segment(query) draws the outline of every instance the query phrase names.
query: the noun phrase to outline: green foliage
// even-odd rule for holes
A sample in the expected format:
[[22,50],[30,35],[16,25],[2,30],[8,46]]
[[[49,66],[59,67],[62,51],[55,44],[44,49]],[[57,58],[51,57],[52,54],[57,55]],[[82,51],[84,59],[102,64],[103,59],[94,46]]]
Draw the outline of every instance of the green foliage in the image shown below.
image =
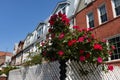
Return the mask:
[[16,69],[18,69],[18,67],[8,66],[9,67],[5,67],[0,73],[0,74],[4,74],[3,73],[7,75],[9,74],[9,71]]
[[[43,57],[39,54],[33,53],[32,52],[30,57],[29,55],[30,60],[26,61],[23,65],[24,66],[30,66],[34,65],[41,64],[42,58]],[[35,55],[32,55],[33,54]]]
[[[113,51],[114,50],[114,46],[108,45],[107,46],[106,41],[97,40],[94,36],[91,28],[81,28],[78,26],[73,26],[73,30],[70,29],[69,20],[66,15],[60,12],[57,14],[52,15],[49,21],[50,24],[49,33],[47,36],[48,37],[45,41],[41,43],[40,48],[41,52],[40,53],[42,56],[50,61],[59,60],[72,60],[79,61],[84,64],[86,63],[90,63],[94,65],[100,65],[104,64],[104,63],[108,58]],[[109,70],[112,70],[112,66],[110,66]],[[85,72],[86,74],[86,71]]]

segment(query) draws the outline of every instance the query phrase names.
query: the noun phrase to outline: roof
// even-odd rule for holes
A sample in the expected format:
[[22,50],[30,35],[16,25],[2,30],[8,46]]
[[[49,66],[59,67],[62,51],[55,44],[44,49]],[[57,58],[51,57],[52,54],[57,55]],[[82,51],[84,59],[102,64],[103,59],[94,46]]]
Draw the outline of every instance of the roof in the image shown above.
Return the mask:
[[60,1],[62,2],[58,2],[57,5],[54,10],[52,14],[55,14],[58,9],[62,7],[59,7],[63,5],[64,7],[66,4],[70,4],[69,1]]
[[8,52],[0,51],[0,56],[6,56],[4,55],[8,56],[12,56],[14,55],[10,52]]

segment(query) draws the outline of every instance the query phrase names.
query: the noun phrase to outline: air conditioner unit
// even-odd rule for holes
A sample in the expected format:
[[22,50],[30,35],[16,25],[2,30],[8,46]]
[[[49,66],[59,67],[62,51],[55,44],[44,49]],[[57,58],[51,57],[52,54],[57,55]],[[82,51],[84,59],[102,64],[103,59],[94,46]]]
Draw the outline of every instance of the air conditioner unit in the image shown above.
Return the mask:
[[96,0],[85,0],[85,5],[89,5],[90,4],[94,1]]

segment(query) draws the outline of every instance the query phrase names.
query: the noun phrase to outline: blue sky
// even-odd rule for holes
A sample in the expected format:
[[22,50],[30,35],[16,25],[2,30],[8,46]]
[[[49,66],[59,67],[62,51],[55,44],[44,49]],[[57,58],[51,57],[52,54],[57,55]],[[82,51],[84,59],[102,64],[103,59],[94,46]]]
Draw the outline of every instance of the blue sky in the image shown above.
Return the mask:
[[19,42],[20,40],[24,40],[26,36],[29,32],[31,32],[36,28],[39,23],[39,22],[43,21],[47,18],[48,18],[55,8],[58,2],[63,1],[61,0],[0,0],[0,51],[7,51],[12,52],[14,47],[14,44]]

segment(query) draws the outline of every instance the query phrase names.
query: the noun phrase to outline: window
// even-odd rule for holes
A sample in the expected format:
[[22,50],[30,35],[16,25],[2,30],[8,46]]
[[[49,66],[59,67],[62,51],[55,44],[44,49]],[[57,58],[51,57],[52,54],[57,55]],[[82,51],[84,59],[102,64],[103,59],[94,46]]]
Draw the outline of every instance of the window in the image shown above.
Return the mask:
[[43,27],[39,29],[38,34],[38,35],[42,35],[43,33]]
[[105,4],[101,6],[100,6],[98,10],[99,10],[99,15],[100,23],[103,23],[107,21],[107,16]]
[[116,16],[120,15],[120,0],[112,0],[113,7],[114,15]]
[[94,19],[93,12],[92,12],[88,14],[87,17],[87,21],[88,27],[92,28],[93,26],[94,28]]
[[58,11],[57,12],[57,13],[60,12],[64,14],[66,14],[66,6],[65,6]]
[[109,43],[114,45],[116,49],[115,48],[114,53],[112,53],[111,58],[111,60],[120,59],[120,36],[117,36],[117,37],[109,39],[108,41]]

